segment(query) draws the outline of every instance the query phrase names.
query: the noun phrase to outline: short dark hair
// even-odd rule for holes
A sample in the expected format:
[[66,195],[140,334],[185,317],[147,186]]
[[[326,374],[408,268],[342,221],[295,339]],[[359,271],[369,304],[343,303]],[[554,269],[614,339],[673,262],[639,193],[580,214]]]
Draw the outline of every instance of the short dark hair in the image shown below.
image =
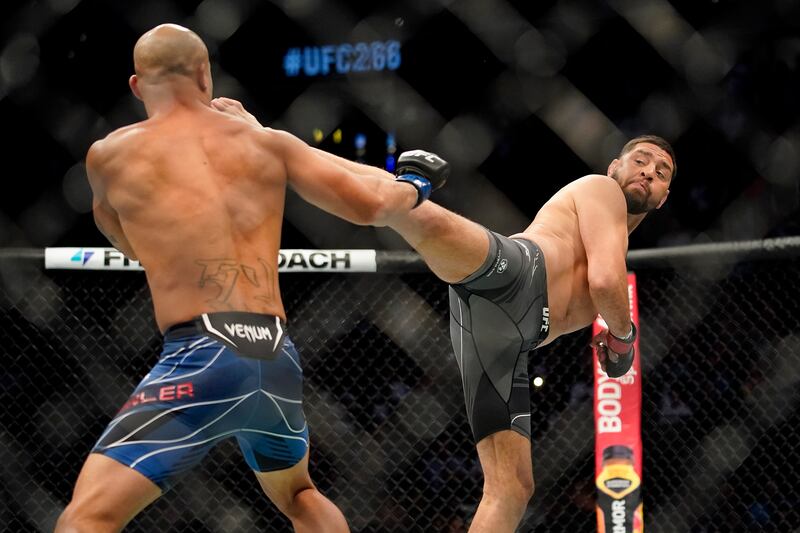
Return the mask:
[[633,150],[635,146],[641,143],[650,143],[664,150],[671,157],[673,165],[671,179],[673,179],[677,173],[677,162],[674,150],[670,144],[670,143],[661,137],[654,135],[640,135],[630,140],[625,144],[620,153],[620,157]]

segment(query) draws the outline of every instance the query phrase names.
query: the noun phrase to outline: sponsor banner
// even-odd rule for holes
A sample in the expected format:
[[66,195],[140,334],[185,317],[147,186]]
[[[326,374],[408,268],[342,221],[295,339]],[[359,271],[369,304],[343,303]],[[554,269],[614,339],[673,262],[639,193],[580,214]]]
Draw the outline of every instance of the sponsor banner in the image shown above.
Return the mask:
[[105,270],[143,270],[139,262],[130,260],[114,248],[69,247],[71,248],[45,248],[45,269]]
[[304,272],[308,271],[327,272],[376,272],[376,250],[320,250],[286,249],[279,252],[279,272]]
[[[595,355],[593,359],[594,373],[594,400],[595,444],[598,533],[643,533],[643,511],[641,493],[642,465],[640,343],[638,337],[635,342],[635,356],[631,369],[621,378],[609,378],[601,368]],[[628,293],[632,320],[639,330],[639,317],[635,274],[628,273]],[[607,326],[599,315],[593,326],[593,337]]]
[[[376,272],[376,250],[324,250],[286,249],[280,251],[278,260],[279,272]],[[144,270],[138,261],[130,260],[115,248],[68,247],[70,248],[45,248],[45,269],[106,270]]]

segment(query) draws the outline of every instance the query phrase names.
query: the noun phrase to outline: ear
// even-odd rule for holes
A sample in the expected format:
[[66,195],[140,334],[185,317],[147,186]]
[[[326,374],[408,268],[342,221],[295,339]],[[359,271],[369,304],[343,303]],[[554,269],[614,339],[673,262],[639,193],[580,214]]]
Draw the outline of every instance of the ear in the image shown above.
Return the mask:
[[664,197],[659,203],[656,207],[656,209],[660,209],[666,201],[670,191],[668,188]]
[[138,100],[143,100],[140,90],[138,87],[138,79],[135,74],[130,76],[129,81],[129,85],[133,93]]
[[203,93],[210,94],[211,90],[211,80],[209,71],[209,67],[207,63],[203,62],[197,67],[196,74],[196,80],[198,87]]
[[609,165],[607,172],[607,176],[611,176],[621,163],[619,159],[614,159]]
[[195,75],[195,79],[198,87],[202,92],[206,92],[207,84],[204,74],[202,64],[196,68]]

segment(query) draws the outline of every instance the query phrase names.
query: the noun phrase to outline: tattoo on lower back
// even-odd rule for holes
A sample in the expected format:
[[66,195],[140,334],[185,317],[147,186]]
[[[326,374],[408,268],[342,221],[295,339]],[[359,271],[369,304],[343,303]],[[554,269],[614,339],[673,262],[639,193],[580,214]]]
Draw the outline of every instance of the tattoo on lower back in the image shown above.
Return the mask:
[[272,303],[275,299],[274,290],[275,270],[264,260],[257,257],[257,264],[248,265],[233,259],[199,259],[194,262],[202,268],[198,282],[198,288],[214,288],[217,292],[206,302],[216,308],[225,309],[232,308],[229,302],[237,284],[243,283],[259,289],[253,296],[255,300],[265,303]]

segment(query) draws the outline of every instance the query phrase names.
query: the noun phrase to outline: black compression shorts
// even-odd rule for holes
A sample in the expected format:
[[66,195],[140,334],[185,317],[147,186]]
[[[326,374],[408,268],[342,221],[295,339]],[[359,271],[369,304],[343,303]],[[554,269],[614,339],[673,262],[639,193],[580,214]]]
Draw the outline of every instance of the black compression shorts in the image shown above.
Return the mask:
[[511,239],[489,231],[490,241],[489,255],[481,268],[463,281],[450,286],[450,328],[452,345],[462,378],[467,414],[476,442],[493,433],[511,428],[530,439],[530,399],[527,353],[547,337],[549,326],[545,264],[543,253],[534,242],[524,239]]

